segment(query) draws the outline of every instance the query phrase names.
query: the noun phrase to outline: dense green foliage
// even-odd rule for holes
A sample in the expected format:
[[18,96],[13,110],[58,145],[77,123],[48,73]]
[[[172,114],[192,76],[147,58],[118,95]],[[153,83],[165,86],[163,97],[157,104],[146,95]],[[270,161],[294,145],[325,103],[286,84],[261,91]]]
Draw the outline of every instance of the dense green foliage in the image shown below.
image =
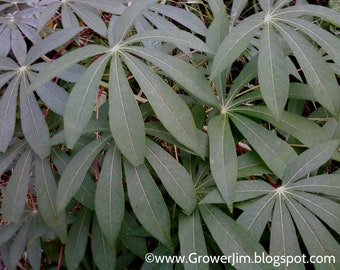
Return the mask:
[[[99,0],[51,0],[11,1],[0,1],[0,152],[1,196],[0,257],[4,268],[14,269],[18,266],[35,269],[173,269],[172,264],[143,262],[148,251],[158,255],[236,255],[254,258],[254,254],[289,256],[335,256],[339,250],[340,215],[338,203],[340,195],[339,145],[340,141],[340,44],[339,37],[340,16],[336,2],[330,0],[329,7],[308,4],[305,0],[213,1]],[[231,265],[200,263],[176,263],[175,269],[231,269]],[[238,269],[274,269],[274,264],[262,262],[257,264],[238,263],[232,266]],[[339,259],[333,262],[312,265],[317,269],[340,269]],[[305,269],[306,264],[291,264],[288,269]],[[278,269],[287,269],[283,262]]]

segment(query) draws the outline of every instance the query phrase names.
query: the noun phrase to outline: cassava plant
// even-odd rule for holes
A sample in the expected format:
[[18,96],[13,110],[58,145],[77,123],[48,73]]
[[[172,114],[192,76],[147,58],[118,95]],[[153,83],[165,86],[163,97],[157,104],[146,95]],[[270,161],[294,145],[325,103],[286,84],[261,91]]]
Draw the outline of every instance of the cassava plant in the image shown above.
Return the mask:
[[[336,1],[329,1],[329,7],[303,0],[213,1],[99,0],[32,0],[28,1],[0,1],[0,150],[1,196],[0,265],[9,269],[109,269],[306,269],[339,269],[339,248],[340,216],[338,203],[340,195],[339,145],[340,141],[340,44],[339,37],[340,15]],[[318,256],[329,260],[313,264],[300,262],[286,264],[284,260],[289,257]],[[214,256],[231,256],[236,255],[253,261],[216,262],[196,259]],[[151,262],[145,260],[150,253],[154,256],[180,256],[197,260]],[[280,257],[281,261],[254,261],[256,254],[269,258]]]

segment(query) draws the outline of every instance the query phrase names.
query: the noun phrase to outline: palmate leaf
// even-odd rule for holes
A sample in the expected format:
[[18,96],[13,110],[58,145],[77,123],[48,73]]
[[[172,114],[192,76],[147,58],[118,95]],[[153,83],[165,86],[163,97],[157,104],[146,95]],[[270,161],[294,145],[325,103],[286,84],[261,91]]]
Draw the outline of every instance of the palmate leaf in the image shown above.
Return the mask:
[[[220,248],[223,253],[227,256],[231,254],[236,253],[241,256],[248,256],[254,260],[254,254],[267,254],[263,248],[256,240],[231,218],[215,206],[205,205],[201,205],[199,208],[201,214],[212,236]],[[272,269],[272,265],[263,263],[259,263],[257,264],[252,264],[253,269]],[[249,264],[244,262],[242,263],[235,262],[233,266],[237,269],[249,269]]]
[[330,159],[336,150],[338,146],[338,141],[333,140],[317,144],[304,152],[298,157],[292,160],[283,173],[282,180],[284,184],[288,184],[297,180],[318,168]]
[[148,138],[146,148],[146,158],[156,172],[165,188],[169,194],[179,206],[183,209],[186,214],[191,214],[195,208],[197,203],[196,195],[195,190],[193,183],[192,178],[182,165],[178,162],[169,154],[165,150],[155,143]]
[[179,84],[189,93],[193,96],[199,99],[203,103],[211,106],[218,107],[219,104],[208,82],[200,71],[189,64],[185,62],[167,54],[138,47],[127,47],[126,50],[149,61],[160,68],[170,77]]
[[210,155],[210,165],[212,174],[217,187],[226,203],[231,210],[233,203],[233,198],[237,177],[237,172],[238,168],[237,161],[237,157],[235,148],[235,144],[231,130],[229,124],[229,119],[224,115],[219,115],[214,117],[209,121],[208,126],[209,143]]
[[320,126],[313,122],[303,117],[291,112],[283,111],[279,122],[273,116],[267,107],[261,106],[244,106],[242,107],[240,106],[235,109],[237,112],[261,119],[269,122],[273,124],[276,128],[281,129],[296,138],[308,147],[310,147],[327,139],[328,139],[328,135]]
[[75,270],[79,268],[78,267],[85,254],[86,246],[88,239],[89,228],[92,215],[92,211],[84,207],[79,210],[78,214],[75,221],[72,225],[68,236],[68,240],[65,246],[65,258],[67,266],[67,269]]
[[336,117],[339,117],[340,99],[340,88],[330,67],[324,60],[322,57],[305,38],[289,27],[282,24],[276,24],[277,27],[287,43],[289,45],[298,61],[304,73],[307,82],[311,88],[315,97],[316,97],[318,102],[323,105],[326,109]]
[[200,144],[197,137],[197,131],[194,120],[189,109],[182,99],[156,74],[152,71],[143,62],[129,54],[124,53],[123,58],[128,67],[135,77],[141,88],[147,97],[158,118],[170,133],[182,144],[202,156],[204,155],[201,150]]
[[280,177],[282,177],[284,171],[287,166],[291,161],[293,159],[297,157],[297,155],[293,149],[285,142],[273,134],[268,130],[256,123],[251,120],[240,115],[233,114],[231,117],[232,120],[235,125],[247,139],[251,145],[265,162],[268,167],[276,174]]
[[253,235],[255,239],[260,240],[264,229],[267,222],[271,220],[272,209],[274,205],[275,201],[275,194],[269,193],[262,198],[256,201],[250,205],[246,207],[244,211],[237,220],[237,223],[241,225],[244,229]]
[[8,222],[19,222],[24,210],[27,192],[30,179],[30,175],[31,163],[33,155],[32,149],[27,149],[20,157],[14,169],[14,171],[6,188],[3,197],[2,206],[1,204],[2,219]]
[[211,69],[211,80],[217,76],[224,70],[230,67],[233,61],[246,49],[249,44],[251,39],[255,33],[263,23],[264,14],[261,12],[247,18],[243,21],[230,32],[224,39],[216,53]]
[[261,37],[261,41],[259,50],[258,67],[258,72],[260,88],[261,93],[266,104],[275,117],[275,118],[279,119],[284,109],[288,97],[289,87],[289,78],[283,53],[279,45],[280,45],[278,37],[270,23],[266,23],[264,26]]
[[122,169],[121,156],[117,146],[113,145],[109,149],[105,157],[96,190],[95,197],[95,206],[97,219],[102,232],[113,250],[115,247],[116,240],[118,236],[123,219],[124,213],[124,193],[122,179]]
[[35,189],[37,196],[37,200],[39,207],[39,212],[42,217],[44,221],[56,234],[62,242],[66,242],[67,237],[66,220],[66,216],[64,212],[59,213],[58,215],[56,207],[57,189],[57,185],[49,164],[48,160],[46,158],[42,160],[38,157],[35,158]]
[[107,134],[103,134],[100,138],[95,140],[84,147],[73,157],[66,168],[63,172],[60,179],[58,186],[57,197],[57,213],[60,213],[64,210],[68,203],[76,193],[81,186],[85,176],[94,159],[97,155],[105,146],[107,142],[111,137],[111,136]]
[[79,81],[72,90],[68,100],[65,107],[64,118],[64,122],[66,141],[68,147],[71,148],[74,146],[88,122],[93,111],[94,102],[97,94],[99,83],[101,79],[103,73],[109,60],[110,55],[104,55],[96,60],[93,64],[91,64],[81,77]]
[[111,132],[118,147],[122,153],[129,161],[132,165],[137,166],[144,162],[145,144],[145,133],[143,119],[135,99],[131,88],[127,79],[121,63],[118,54],[114,54],[111,63],[110,68],[109,95],[110,95],[109,102],[109,117]]
[[11,80],[11,81],[7,87],[5,92],[2,96],[0,102],[0,108],[1,112],[0,117],[0,151],[5,152],[11,141],[14,132],[16,116],[16,107],[18,91],[20,79],[20,76],[16,76],[15,78]]
[[29,85],[26,77],[22,77],[20,85],[20,105],[21,125],[25,138],[34,151],[38,154],[40,158],[48,156],[50,152],[50,148],[47,144],[49,137],[49,130],[46,122],[36,99],[33,93],[29,93],[28,90]]
[[[310,255],[323,256],[335,256],[339,249],[339,245],[335,239],[330,233],[316,217],[308,210],[299,203],[294,200],[290,199],[286,199],[286,204],[293,218],[297,228],[300,233],[304,243]],[[339,266],[339,260],[334,263],[331,262],[326,264],[314,264],[316,269],[337,269]]]
[[136,216],[145,229],[147,231],[159,241],[169,247],[171,247],[170,228],[170,219],[168,210],[160,192],[152,177],[145,166],[146,165],[139,165],[138,167],[134,167],[125,160],[124,166],[126,177],[128,195],[131,206]]
[[[181,255],[187,258],[194,253],[199,256],[203,256],[207,255],[207,250],[202,227],[199,211],[195,210],[189,217],[183,214],[180,215],[179,220],[178,234],[179,234],[180,247]],[[191,263],[185,263],[183,267],[187,270],[191,270],[198,269],[202,270],[209,269],[209,265],[204,263],[197,264]]]
[[[284,197],[279,195],[275,202],[275,206],[273,210],[273,216],[271,224],[270,246],[269,248],[271,257],[277,255],[283,256],[297,256],[301,256],[301,252],[299,248],[299,244],[294,224],[291,216],[284,201]],[[302,263],[298,264],[294,264],[287,265],[282,265],[281,269],[306,269]]]

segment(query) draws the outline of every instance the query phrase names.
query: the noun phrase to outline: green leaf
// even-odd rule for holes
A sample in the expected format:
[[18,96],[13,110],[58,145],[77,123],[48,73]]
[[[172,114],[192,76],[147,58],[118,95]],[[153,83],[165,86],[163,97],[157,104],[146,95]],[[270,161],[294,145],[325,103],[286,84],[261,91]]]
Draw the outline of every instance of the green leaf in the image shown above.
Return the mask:
[[294,159],[289,163],[282,176],[282,180],[284,184],[288,184],[297,180],[311,172],[317,169],[331,158],[338,146],[338,141],[333,140],[317,144],[304,152],[298,157]]
[[49,137],[49,132],[48,127],[34,94],[35,93],[28,93],[28,83],[26,78],[23,78],[20,84],[20,107],[21,125],[25,138],[34,151],[36,153],[42,158],[48,156],[50,153],[50,148],[47,144]]
[[215,17],[221,10],[223,10],[225,8],[224,1],[222,0],[212,0],[208,2],[209,6],[212,11]]
[[337,117],[339,116],[340,104],[340,88],[330,67],[324,60],[318,51],[302,36],[292,29],[281,24],[280,25],[276,24],[276,25],[296,57],[304,73],[307,82],[311,88],[315,97],[316,97],[318,102],[326,108],[332,114]]
[[39,208],[39,212],[42,217],[44,221],[56,234],[62,242],[66,242],[67,236],[66,220],[66,216],[64,212],[58,214],[56,209],[57,187],[49,162],[45,157],[42,161],[39,157],[35,157],[35,189]]
[[105,24],[101,18],[101,14],[98,11],[88,7],[85,5],[79,2],[79,4],[76,2],[69,2],[67,3],[85,24],[99,34],[103,36],[107,36],[107,29]]
[[245,0],[239,0],[237,1],[233,1],[232,4],[230,16],[231,16],[231,20],[230,25],[233,26],[235,22],[239,17],[249,1]]
[[312,121],[306,118],[290,112],[284,111],[281,116],[280,121],[277,121],[266,107],[262,106],[245,106],[236,108],[237,112],[261,119],[269,122],[273,124],[276,128],[281,129],[288,133],[299,140],[308,147],[312,146],[323,141],[329,137],[325,131],[318,125]]
[[258,62],[258,72],[260,88],[261,93],[266,104],[277,120],[278,118],[279,120],[287,101],[289,89],[289,76],[287,70],[283,52],[280,46],[279,40],[275,31],[271,24],[267,23],[264,26],[261,37]]
[[10,223],[1,225],[0,228],[0,246],[2,246],[7,243],[16,232],[20,226],[19,224],[12,222]]
[[269,12],[269,11],[272,6],[274,1],[270,0],[259,0],[259,3],[262,9],[263,10],[267,12]]
[[104,134],[101,137],[95,140],[84,147],[74,156],[62,174],[59,182],[57,194],[57,212],[59,213],[64,210],[68,203],[72,198],[81,186],[85,176],[94,159],[103,148],[111,137],[110,135]]
[[136,236],[134,236],[131,232],[136,229],[137,229],[139,225],[138,224],[134,217],[129,212],[125,211],[124,215],[124,219],[121,228],[119,235],[119,238],[124,246],[130,250],[130,251],[138,256],[142,259],[144,259],[144,257],[147,252],[147,246],[144,238]]
[[159,119],[166,128],[180,143],[199,154],[203,156],[197,136],[197,131],[194,120],[189,109],[182,99],[178,95],[174,93],[170,86],[163,81],[159,76],[149,69],[149,67],[139,60],[131,55],[124,54],[124,60],[135,77]]
[[[132,47],[126,45],[132,44],[140,42],[149,41],[158,41],[171,43],[177,46],[182,46],[203,52],[211,52],[209,48],[202,40],[187,32],[182,30],[174,29],[161,29],[157,30],[151,30],[136,34],[125,40],[121,45],[124,50]],[[142,51],[142,47],[137,47],[140,48]],[[155,52],[157,51],[152,51]]]
[[246,178],[250,176],[255,175],[269,174],[271,172],[270,171],[263,161],[256,153],[251,151],[252,152],[247,152],[243,154],[238,156],[238,178]]
[[111,146],[108,151],[104,159],[95,195],[95,206],[97,219],[100,227],[112,249],[114,247],[118,236],[123,219],[124,213],[124,193],[122,179],[122,166],[120,153],[116,146]]
[[176,7],[169,5],[158,4],[150,6],[150,10],[151,10],[166,16],[178,22],[187,28],[203,36],[207,35],[206,34],[206,30],[207,30],[205,25],[197,16],[192,13],[180,8],[176,8]]
[[270,193],[246,207],[244,211],[237,220],[237,223],[250,233],[259,241],[262,235],[264,229],[267,223],[267,222],[271,220],[271,215],[275,200],[275,193]]
[[335,24],[340,27],[340,22],[339,13],[336,11],[329,8],[324,7],[320,5],[296,5],[294,6],[288,7],[281,10],[275,13],[275,17],[282,18],[299,17],[307,15],[315,16],[318,17]]
[[110,56],[111,55],[107,54],[99,58],[92,64],[88,68],[81,77],[77,84],[74,87],[71,92],[68,100],[65,107],[64,118],[65,133],[67,145],[69,148],[73,148],[87,124],[93,111],[95,100],[97,94],[99,83],[101,79],[106,66]]
[[78,267],[83,258],[85,254],[88,237],[90,223],[92,215],[92,211],[84,207],[78,212],[78,214],[75,221],[72,225],[68,236],[68,240],[65,246],[65,258],[67,266],[67,269],[74,270],[78,269]]
[[27,144],[28,143],[24,140],[20,140],[22,141],[18,141],[13,144],[8,148],[6,153],[0,153],[0,175],[2,175],[9,167],[18,155],[23,152]]
[[158,240],[168,246],[171,247],[170,230],[170,219],[168,210],[160,192],[152,177],[145,166],[144,164],[134,168],[129,162],[124,162],[124,167],[126,176],[127,188],[129,198],[131,206],[136,216],[145,229],[147,231]]
[[143,119],[141,113],[134,97],[133,92],[126,78],[126,76],[122,66],[118,55],[114,54],[112,58],[110,69],[110,73],[109,94],[111,98],[109,100],[109,116],[111,132],[116,143],[121,152],[129,161],[132,165],[137,166],[144,162],[145,144],[145,133]]
[[[216,207],[208,205],[201,205],[199,208],[201,214],[212,236],[218,245],[224,255],[229,256],[234,253],[240,256],[246,256],[250,260],[254,260],[254,255],[257,254],[266,254],[266,253],[262,246],[247,232],[230,217],[224,213]],[[249,269],[249,264],[244,262],[240,263],[238,261],[234,262],[234,261],[230,263],[237,269]],[[252,264],[253,269],[272,269],[272,265],[263,263],[259,263],[257,264]]]
[[[309,255],[322,256],[336,256],[339,245],[335,239],[331,234],[315,216],[308,210],[302,206],[297,202],[293,200],[288,199],[286,204],[294,220],[296,226],[308,251]],[[317,269],[336,269],[340,266],[338,262],[334,263],[330,262],[330,263],[320,265],[314,264]]]
[[116,257],[115,251],[109,243],[107,239],[101,229],[96,218],[94,216],[92,226],[92,230],[91,247],[93,258],[95,262],[95,263],[100,270],[113,270],[115,269],[115,265]]
[[10,253],[10,262],[11,266],[15,267],[18,263],[23,254],[24,251],[26,246],[27,236],[30,223],[31,222],[28,222],[23,225],[18,233],[15,238],[13,242],[12,244],[11,242]]
[[242,52],[246,49],[255,33],[258,29],[263,23],[263,18],[264,14],[260,12],[245,19],[228,34],[223,41],[220,46],[216,53],[211,69],[211,80],[217,76],[224,70],[230,67],[234,60],[239,57]]
[[161,147],[149,139],[147,139],[146,157],[148,161],[156,172],[165,188],[169,194],[179,206],[183,209],[186,214],[191,214],[195,208],[197,203],[196,195],[195,190],[193,183],[192,178],[182,165],[177,161]]
[[[200,216],[198,210],[196,210],[189,216],[182,214],[180,214],[179,219],[178,231],[180,244],[180,249],[181,255],[187,258],[192,254],[196,254],[199,256],[204,256],[208,254],[204,237]],[[199,264],[191,263],[185,263],[184,266],[185,270],[189,270],[200,269],[200,270],[209,269],[209,264],[203,263],[197,263]]]
[[143,1],[135,1],[125,9],[122,15],[115,21],[114,26],[111,33],[110,32],[108,33],[109,37],[111,40],[110,35],[114,41],[114,44],[108,44],[111,46],[117,45],[118,44],[122,42],[122,41],[125,37],[132,26],[132,25],[138,17],[144,11],[151,5],[157,1],[153,0],[147,0]]
[[240,115],[234,114],[231,117],[232,121],[245,137],[264,161],[269,168],[280,177],[282,177],[284,171],[287,166],[297,155],[293,149],[289,145],[266,129],[260,125]]
[[37,237],[33,239],[28,239],[27,244],[27,248],[26,246],[27,252],[27,256],[30,264],[33,270],[40,270],[41,263],[42,253],[40,238],[38,237]]
[[332,228],[335,232],[340,233],[340,209],[337,203],[325,198],[313,194],[309,194],[305,192],[293,191],[290,195],[313,213],[317,216],[325,223]]
[[332,174],[328,175],[323,175],[311,177],[308,178],[294,183],[291,183],[287,188],[296,190],[309,192],[313,193],[317,193],[326,194],[328,195],[340,197],[340,195],[339,176],[335,174]]
[[13,172],[4,192],[3,197],[1,208],[2,216],[2,220],[9,222],[19,222],[24,211],[29,182],[30,180],[30,175],[32,156],[32,150],[28,148],[21,156],[17,162]]
[[41,70],[35,79],[29,87],[29,91],[34,91],[38,87],[48,82],[53,78],[57,76],[68,68],[80,61],[89,57],[107,52],[108,48],[103,46],[97,45],[88,45],[84,47],[70,52],[69,52],[64,56],[59,58],[48,65]]
[[236,184],[238,167],[236,151],[232,133],[229,124],[229,119],[224,115],[219,115],[214,117],[209,121],[208,126],[209,143],[210,155],[210,162],[211,172],[218,189],[229,208],[232,209],[233,205],[233,196]]
[[208,82],[202,73],[197,69],[191,65],[177,58],[161,52],[154,51],[140,47],[128,47],[126,50],[149,61],[161,69],[170,77],[179,84],[189,93],[201,101],[205,104],[216,107],[219,107],[219,103],[216,98]]
[[32,46],[27,54],[26,63],[30,64],[34,62],[36,60],[43,55],[64,44],[69,40],[79,33],[83,28],[77,27],[72,27],[74,28],[69,28],[60,30],[49,35],[44,39],[37,43]]
[[271,185],[261,180],[249,180],[247,181],[238,181],[236,187],[235,191],[234,202],[244,201],[247,200],[262,196],[269,193],[273,191],[274,189]]
[[290,18],[280,18],[280,21],[298,28],[299,29],[308,35],[320,45],[327,53],[332,60],[340,67],[340,42],[338,38],[322,28],[308,21],[300,19]]
[[[269,250],[271,256],[283,256],[287,259],[287,256],[301,256],[301,252],[299,246],[297,235],[293,221],[291,216],[284,201],[286,199],[280,194],[278,194],[278,198],[276,199],[275,206],[273,210],[273,216],[271,225],[270,244]],[[282,265],[282,269],[305,269],[303,263],[298,264]]]
[[0,112],[1,110],[0,119],[0,151],[4,153],[7,149],[12,139],[14,132],[16,116],[17,98],[18,93],[19,83],[20,76],[16,76],[15,78],[11,80],[11,81],[6,88],[6,90],[1,97],[0,102]]

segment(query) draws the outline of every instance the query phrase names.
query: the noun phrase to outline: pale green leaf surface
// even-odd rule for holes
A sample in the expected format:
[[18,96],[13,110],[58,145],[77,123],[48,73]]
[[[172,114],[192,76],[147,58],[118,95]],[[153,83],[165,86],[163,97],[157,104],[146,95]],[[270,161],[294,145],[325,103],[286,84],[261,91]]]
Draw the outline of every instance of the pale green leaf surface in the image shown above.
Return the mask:
[[218,101],[215,96],[208,82],[204,76],[202,72],[201,72],[190,64],[183,61],[167,54],[153,50],[145,49],[141,47],[128,47],[126,50],[151,62],[157,66],[161,69],[170,77],[179,84],[189,93],[207,105],[218,107],[219,105]]
[[[222,9],[224,9],[225,8],[224,3],[224,1],[222,0],[212,0],[208,2],[209,6],[212,11],[215,17]],[[238,2],[237,0],[236,2]]]
[[288,184],[295,181],[317,169],[331,158],[338,146],[338,141],[332,140],[333,141],[328,141],[317,144],[313,146],[309,149],[304,152],[299,156],[291,161],[283,173],[282,179],[284,184]]
[[0,153],[0,175],[1,175],[8,169],[11,164],[20,153],[23,152],[27,143],[25,140],[21,140],[16,142],[10,146],[8,148],[6,153]]
[[79,33],[82,29],[83,28],[77,27],[72,27],[74,28],[69,28],[61,30],[60,30],[49,35],[44,39],[38,43],[34,44],[30,49],[27,54],[26,63],[30,64],[32,63],[40,57],[45,54],[62,45]]
[[118,55],[116,53],[112,58],[110,69],[109,94],[111,98],[109,100],[109,117],[111,132],[118,147],[124,156],[136,167],[144,161],[145,145],[145,130],[142,116],[135,99],[131,88],[125,74]]
[[293,149],[285,142],[260,125],[240,115],[234,114],[231,118],[233,122],[236,126],[246,138],[259,155],[265,162],[268,167],[275,173],[280,177],[282,176],[284,171],[287,166],[297,155]]
[[235,144],[231,130],[229,124],[229,120],[226,116],[222,115],[218,115],[209,120],[208,127],[209,142],[210,156],[210,165],[212,174],[215,182],[223,198],[230,209],[232,209],[233,201],[233,196],[236,184],[238,167],[237,162],[237,157],[236,153]]
[[170,220],[169,213],[163,198],[159,190],[152,177],[145,166],[144,164],[134,168],[129,162],[124,162],[124,167],[126,176],[127,188],[129,198],[131,206],[136,216],[146,230],[153,236],[162,243],[168,246],[171,246],[170,231]]
[[251,234],[259,241],[261,237],[267,223],[271,218],[272,209],[274,205],[275,201],[275,194],[270,193],[248,206],[242,214],[238,217],[237,222],[242,227]]
[[39,213],[42,217],[44,221],[56,234],[60,238],[62,242],[66,242],[67,236],[66,220],[66,216],[64,212],[58,214],[56,209],[57,187],[49,162],[45,157],[42,161],[39,157],[35,157],[35,189],[37,197],[37,201],[39,206]]
[[99,83],[101,79],[106,66],[109,59],[110,55],[104,55],[91,64],[81,77],[79,81],[73,88],[71,92],[68,100],[65,106],[64,119],[64,126],[67,145],[69,148],[73,148],[87,124],[93,111],[96,96],[98,91]]
[[188,11],[180,8],[176,8],[176,7],[169,5],[158,4],[150,6],[150,10],[151,10],[164,15],[176,21],[184,26],[200,35],[205,36],[207,31],[206,27],[203,22],[199,19],[199,17]]
[[123,219],[124,213],[124,193],[122,179],[122,166],[120,153],[116,146],[111,146],[108,151],[104,159],[95,195],[95,204],[96,214],[100,228],[112,248],[114,247],[118,236]]
[[62,174],[58,185],[57,198],[57,212],[60,213],[66,207],[68,203],[76,193],[82,184],[85,176],[94,159],[97,155],[103,148],[111,137],[110,135],[105,134],[100,137],[87,145],[80,150],[71,160],[68,165],[65,169]]
[[34,93],[28,93],[27,89],[28,87],[26,78],[22,78],[20,85],[20,105],[21,127],[27,141],[34,151],[42,158],[48,156],[50,152],[50,148],[47,144],[49,137],[49,132],[47,124],[42,113],[39,105],[35,97]]
[[151,30],[136,34],[125,40],[124,41],[121,46],[125,49],[125,46],[139,42],[148,41],[153,41],[153,40],[171,43],[175,45],[180,45],[200,51],[205,52],[211,52],[209,48],[202,40],[187,32],[182,30],[174,29],[159,29],[157,30]]
[[146,147],[146,158],[156,172],[165,188],[169,194],[179,206],[183,209],[186,214],[191,214],[195,208],[197,203],[196,195],[194,185],[191,177],[184,167],[162,148],[160,146],[148,139]]
[[272,0],[259,0],[259,3],[262,9],[263,10],[267,12],[269,11],[272,6],[274,1]]
[[318,143],[323,141],[328,138],[326,132],[318,125],[316,123],[294,113],[284,111],[281,116],[280,121],[277,121],[266,107],[262,106],[245,106],[237,108],[237,112],[262,119],[271,123],[276,127],[283,130],[291,135],[296,138],[308,147],[310,147]]
[[107,29],[105,24],[101,18],[101,14],[96,10],[88,7],[85,5],[81,3],[74,2],[68,2],[68,4],[72,9],[86,25],[102,36],[106,36],[107,34]]
[[11,242],[10,253],[10,265],[15,267],[18,263],[25,249],[27,238],[28,231],[30,223],[29,221],[22,226],[20,230],[17,234],[13,242],[12,244]]
[[135,21],[149,6],[156,2],[155,0],[146,0],[144,1],[135,1],[129,6],[125,9],[123,13],[115,22],[111,32],[108,33],[109,39],[110,40],[114,41],[114,44],[108,44],[112,47],[122,42],[122,41],[125,37]]
[[[269,250],[271,256],[283,256],[287,259],[287,256],[301,256],[301,253],[297,236],[294,224],[286,205],[285,206],[284,199],[281,195],[278,195],[278,198],[276,199],[275,206],[273,210],[273,216],[271,226],[270,241],[270,245]],[[305,269],[303,263],[297,264],[294,263],[287,266],[286,264],[281,264],[281,269]]]
[[340,209],[338,203],[317,195],[311,194],[304,192],[295,191],[290,193],[291,197],[300,202],[304,206],[321,219],[325,223],[332,228],[335,232],[340,233]]
[[311,177],[299,181],[294,183],[291,183],[287,188],[295,190],[308,192],[315,193],[327,194],[328,195],[340,197],[339,175],[335,174],[331,174],[329,175],[323,175]]
[[63,28],[66,29],[76,27],[79,25],[78,19],[71,9],[67,4],[63,4],[61,8],[61,20]]
[[266,22],[262,31],[258,61],[258,72],[260,88],[261,93],[266,104],[275,117],[279,120],[287,101],[289,90],[289,76],[287,70],[283,52],[280,46],[279,40],[272,25]]
[[234,25],[234,24],[241,14],[243,10],[249,1],[245,0],[236,0],[238,1],[233,1],[232,4],[230,16],[231,16],[231,22],[230,24],[231,26]]
[[[178,231],[180,244],[180,249],[181,255],[187,258],[194,253],[200,256],[204,256],[207,255],[207,251],[200,216],[198,210],[196,210],[189,216],[182,214],[180,214],[179,219]],[[184,263],[184,270],[198,270],[198,269],[202,270],[209,269],[209,265],[204,263],[200,263],[196,264],[192,263]]]
[[15,126],[17,101],[18,90],[19,86],[20,76],[16,76],[8,85],[0,100],[0,112],[1,110],[0,119],[0,151],[4,153],[7,149],[12,139],[14,131]]
[[101,229],[96,218],[94,216],[93,220],[91,233],[92,232],[91,244],[91,248],[93,256],[94,261],[97,266],[100,270],[113,270],[115,269],[116,253],[115,249],[112,248],[109,243],[107,239]]
[[[324,256],[335,256],[337,253],[338,255],[339,245],[336,240],[317,218],[308,210],[300,204],[294,200],[288,199],[286,204],[297,228],[308,251],[309,255]],[[322,269],[332,269],[334,270],[339,268],[339,260],[334,263],[322,264],[314,264],[317,270]]]
[[[255,252],[258,254],[266,253],[262,246],[248,233],[230,217],[224,213],[216,207],[207,205],[201,205],[199,208],[201,214],[212,236],[220,248],[224,255],[229,256],[234,253],[236,253],[240,256],[250,256],[253,260]],[[251,264],[252,269],[272,269],[272,266],[270,264],[261,263],[257,264]],[[237,269],[249,269],[250,264],[244,263],[235,263],[234,267]]]
[[288,27],[282,24],[276,24],[284,38],[292,50],[304,73],[307,82],[311,88],[315,97],[316,97],[318,102],[323,105],[326,109],[336,117],[339,117],[340,99],[340,88],[330,67],[325,61],[317,50],[302,36]]
[[269,168],[267,167],[263,161],[255,152],[251,151],[252,152],[247,152],[243,154],[238,156],[238,178],[246,178],[250,176],[255,175],[269,174],[270,172]]
[[1,208],[2,218],[5,221],[10,222],[14,222],[18,223],[24,211],[26,196],[30,179],[30,175],[32,156],[33,154],[31,149],[27,149],[21,156],[17,162],[13,172],[4,192],[3,197]]
[[46,83],[68,68],[80,61],[89,57],[107,52],[108,48],[103,46],[97,45],[88,45],[84,47],[73,51],[68,53],[64,56],[59,58],[51,63],[42,70],[37,76],[30,86],[28,91],[33,91],[38,87]]
[[259,13],[251,16],[244,20],[229,33],[225,38],[218,49],[214,58],[213,64],[211,68],[211,80],[220,74],[224,70],[230,67],[234,60],[246,49],[250,42],[250,41],[254,34],[263,23],[263,13]]
[[67,266],[67,269],[74,270],[78,269],[78,267],[84,256],[86,250],[86,246],[88,239],[89,228],[92,215],[92,211],[84,207],[79,210],[78,214],[75,221],[72,225],[68,236],[68,240],[65,246],[65,258]]
[[156,74],[152,71],[142,62],[138,59],[132,56],[133,55],[124,54],[124,60],[135,77],[142,90],[147,97],[158,118],[169,132],[181,143],[190,149],[203,156],[198,138],[194,120],[189,109],[182,99]]

